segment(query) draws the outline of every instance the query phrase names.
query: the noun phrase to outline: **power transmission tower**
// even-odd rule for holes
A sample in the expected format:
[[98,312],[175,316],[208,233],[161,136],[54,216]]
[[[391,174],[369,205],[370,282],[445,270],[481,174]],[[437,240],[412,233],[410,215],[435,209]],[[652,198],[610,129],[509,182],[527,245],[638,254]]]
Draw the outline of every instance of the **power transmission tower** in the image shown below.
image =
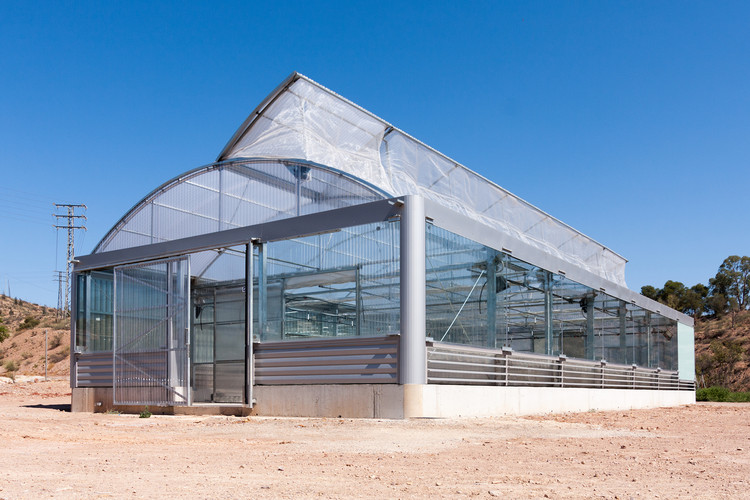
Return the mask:
[[[71,268],[74,258],[74,230],[79,229],[87,230],[84,225],[76,225],[76,221],[80,219],[87,220],[86,216],[75,213],[76,209],[87,209],[86,205],[82,204],[59,204],[55,203],[56,210],[66,210],[66,213],[60,214],[56,213],[52,215],[57,218],[58,224],[53,226],[57,229],[67,229],[67,237],[68,235],[65,283],[65,293],[64,310],[67,316],[70,312],[70,290]],[[59,224],[61,218],[67,224],[63,225]]]
[[58,290],[57,311],[56,316],[58,320],[63,313],[64,303],[64,295],[63,286],[65,282],[64,271],[55,271],[55,274],[53,280],[58,282]]

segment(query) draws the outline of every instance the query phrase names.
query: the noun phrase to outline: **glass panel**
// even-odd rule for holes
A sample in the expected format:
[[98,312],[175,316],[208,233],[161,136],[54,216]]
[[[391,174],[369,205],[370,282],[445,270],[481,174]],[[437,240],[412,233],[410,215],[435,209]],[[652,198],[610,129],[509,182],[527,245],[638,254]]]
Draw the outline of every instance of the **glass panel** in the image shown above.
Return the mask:
[[258,275],[266,277],[256,280],[255,309],[262,341],[326,337],[375,336],[397,333],[400,329],[399,276],[399,221],[393,221],[352,227],[329,233],[268,243],[265,247],[265,255],[256,259]]
[[216,249],[195,254],[191,257],[200,263],[201,274],[193,277],[193,336],[192,351],[193,375],[192,382],[194,402],[243,403],[245,377],[245,246]]
[[112,350],[113,318],[113,271],[110,269],[77,274],[76,349],[80,352],[99,352]]
[[672,370],[677,370],[677,322],[571,280],[566,277],[535,266],[432,225],[428,225],[426,231],[426,282],[427,336],[439,341],[486,347],[508,346],[516,351],[551,355],[564,354],[569,357]]

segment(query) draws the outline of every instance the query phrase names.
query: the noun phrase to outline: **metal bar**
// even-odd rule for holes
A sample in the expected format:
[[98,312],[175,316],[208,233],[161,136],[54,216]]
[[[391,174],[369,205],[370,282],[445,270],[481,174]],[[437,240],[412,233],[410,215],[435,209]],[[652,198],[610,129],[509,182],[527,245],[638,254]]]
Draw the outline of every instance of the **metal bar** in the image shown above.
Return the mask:
[[421,196],[411,195],[405,197],[400,230],[400,268],[401,272],[400,291],[400,323],[401,328],[400,347],[400,384],[426,384],[426,355],[425,344],[426,330],[425,243],[425,217],[424,200]]
[[254,291],[253,280],[254,276],[253,261],[254,245],[248,242],[245,246],[245,356],[244,387],[244,404],[249,407],[253,407],[253,376],[254,372],[253,365],[253,309]]
[[147,245],[140,246],[77,257],[79,262],[75,264],[75,271],[80,271],[182,255],[217,248],[245,245],[252,238],[257,238],[263,241],[274,241],[338,230],[345,227],[370,223],[387,221],[401,212],[401,207],[395,198],[367,203],[249,226]]

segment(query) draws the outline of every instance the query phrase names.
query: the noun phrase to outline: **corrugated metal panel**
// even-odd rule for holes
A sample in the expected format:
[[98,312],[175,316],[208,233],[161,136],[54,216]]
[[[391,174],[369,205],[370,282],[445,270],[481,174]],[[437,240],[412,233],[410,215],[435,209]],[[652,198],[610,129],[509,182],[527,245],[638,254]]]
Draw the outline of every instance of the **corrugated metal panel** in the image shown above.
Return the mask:
[[256,344],[254,348],[255,380],[256,385],[327,384],[358,383],[398,383],[398,356],[399,336],[383,337],[290,341]]
[[82,353],[76,354],[76,373],[77,387],[112,387],[113,379],[113,355],[111,351],[106,352],[88,353]]

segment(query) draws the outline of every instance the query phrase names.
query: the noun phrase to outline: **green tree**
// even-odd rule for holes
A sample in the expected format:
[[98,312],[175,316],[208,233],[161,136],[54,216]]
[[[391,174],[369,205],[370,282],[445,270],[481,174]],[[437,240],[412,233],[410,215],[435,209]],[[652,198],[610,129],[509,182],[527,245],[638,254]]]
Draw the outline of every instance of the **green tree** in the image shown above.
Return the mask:
[[734,255],[726,258],[721,265],[715,277],[709,280],[711,288],[712,295],[723,294],[729,301],[733,298],[736,300],[737,308],[741,310],[747,309],[750,302],[750,257],[745,256],[741,257]]
[[721,318],[728,311],[729,307],[729,302],[724,294],[718,293],[713,293],[706,298],[705,303],[706,312],[713,315],[718,318]]
[[699,283],[688,289],[686,289],[681,300],[680,310],[686,314],[691,314],[696,320],[706,311],[707,307],[706,300],[709,294],[709,289],[704,285]]
[[676,281],[668,280],[660,291],[658,300],[673,309],[677,310],[681,310],[687,289],[683,283]]
[[641,294],[648,298],[653,300],[658,301],[661,290],[654,287],[650,285],[646,285],[641,287]]

